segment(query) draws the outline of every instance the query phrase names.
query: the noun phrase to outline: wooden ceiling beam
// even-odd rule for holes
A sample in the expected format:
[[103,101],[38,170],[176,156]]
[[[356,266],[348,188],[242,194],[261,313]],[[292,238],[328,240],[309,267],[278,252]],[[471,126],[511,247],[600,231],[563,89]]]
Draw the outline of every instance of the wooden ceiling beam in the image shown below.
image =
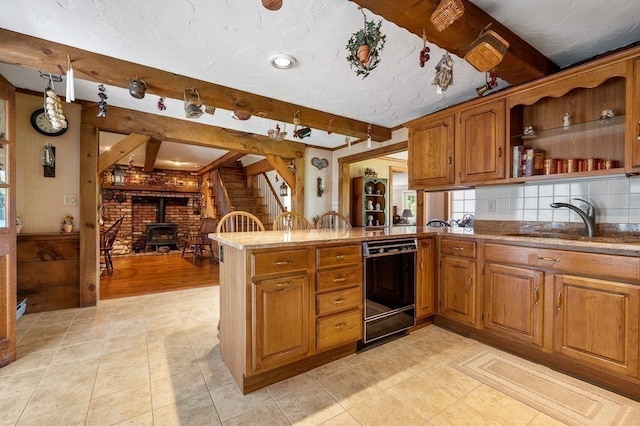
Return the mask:
[[[462,0],[465,9],[463,15],[441,32],[437,31],[430,20],[432,13],[441,0],[398,0],[390,1],[368,0],[351,0],[356,4],[413,33],[421,38],[424,30],[428,41],[462,58],[486,26],[491,23],[490,29],[505,39],[510,45],[501,63],[496,66],[494,70],[500,78],[514,85],[520,84],[557,72],[559,67],[510,30],[468,0]],[[440,58],[433,58],[434,64]],[[504,7],[509,7],[507,3],[502,3]]]
[[157,139],[151,139],[146,143],[145,150],[145,162],[143,167],[143,171],[147,173],[151,173],[154,169],[157,158],[162,141]]
[[98,160],[98,173],[101,173],[121,159],[132,152],[143,144],[148,142],[151,138],[147,135],[135,134],[130,134],[112,146],[110,150],[106,151],[99,155]]
[[291,189],[293,196],[296,192],[296,178],[294,174],[290,171],[287,164],[281,157],[273,155],[266,155],[265,158],[269,163],[289,186]]
[[[197,89],[203,104],[232,111],[236,102],[242,102],[251,107],[254,114],[260,114],[267,118],[279,121],[292,123],[294,115],[298,110],[305,126],[321,130],[331,130],[335,133],[358,138],[366,138],[368,123],[293,104],[235,89],[114,58],[14,32],[0,28],[0,62],[27,67],[45,72],[63,74],[67,71],[68,55],[71,59],[75,78],[129,89],[131,79],[137,76],[148,84],[147,94],[182,100],[184,96],[184,90],[191,87]],[[372,124],[372,139],[379,142],[388,141],[391,137],[391,129]]]
[[265,173],[274,169],[273,165],[266,160],[264,160],[253,163],[245,168],[247,176],[255,176],[259,174]]
[[215,169],[234,162],[245,156],[247,154],[236,152],[228,152],[228,153],[208,164],[197,171],[197,175],[202,175]]
[[97,117],[97,104],[89,103],[84,103],[82,107],[82,122],[104,131],[123,134],[141,134],[158,140],[175,142],[239,152],[245,154],[265,155],[269,154],[278,155],[286,159],[303,158],[305,145],[299,142],[285,141],[275,141],[266,136],[240,132],[190,121],[172,118],[110,106],[105,117]]

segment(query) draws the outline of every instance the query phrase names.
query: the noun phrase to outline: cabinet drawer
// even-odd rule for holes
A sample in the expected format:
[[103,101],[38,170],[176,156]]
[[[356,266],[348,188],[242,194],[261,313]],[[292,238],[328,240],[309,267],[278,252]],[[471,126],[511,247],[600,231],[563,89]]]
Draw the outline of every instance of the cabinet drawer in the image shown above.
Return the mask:
[[317,314],[320,316],[356,308],[360,307],[362,300],[362,295],[360,286],[347,289],[316,295],[316,304]]
[[306,272],[310,267],[310,261],[309,250],[305,248],[288,250],[263,252],[253,253],[251,258],[252,264],[252,275],[256,276],[276,274],[286,274],[296,272]]
[[487,243],[485,247],[485,260],[504,263],[524,265],[547,270],[585,275],[608,277],[626,280],[640,281],[640,258],[605,254],[577,252],[552,249],[525,247]]
[[316,251],[317,260],[316,260],[318,268],[347,264],[357,263],[362,264],[362,258],[361,245],[355,245],[350,245],[318,248]]
[[446,255],[462,257],[471,258],[476,258],[476,241],[467,241],[455,239],[447,239],[443,238],[441,241],[441,254]]
[[320,351],[352,342],[356,341],[362,338],[362,325],[363,321],[361,311],[358,309],[321,318],[317,320],[317,350]]
[[317,291],[325,291],[354,286],[362,286],[362,265],[357,265],[348,267],[338,268],[317,272]]

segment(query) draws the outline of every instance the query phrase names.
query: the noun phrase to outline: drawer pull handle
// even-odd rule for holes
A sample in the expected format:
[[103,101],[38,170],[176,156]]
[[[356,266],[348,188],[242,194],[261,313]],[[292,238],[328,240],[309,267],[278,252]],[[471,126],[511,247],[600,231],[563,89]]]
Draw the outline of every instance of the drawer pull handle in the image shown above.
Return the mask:
[[562,298],[562,292],[558,292],[557,297],[556,305],[557,311],[559,311],[561,310]]
[[338,277],[340,278],[336,278],[332,281],[337,282],[343,282],[347,280],[347,278],[345,277]]
[[285,260],[287,261],[275,261],[274,260],[273,265],[277,266],[281,266],[288,265],[293,263],[293,261],[289,260]]
[[347,257],[347,255],[341,254],[337,255],[335,255],[334,258],[337,259],[343,259]]
[[473,282],[473,276],[471,275],[469,275],[468,280],[468,284],[466,288],[467,292],[469,292],[471,290]]
[[336,324],[334,327],[334,329],[339,330],[348,326],[348,323],[346,322],[341,322],[343,323]]
[[560,260],[559,258],[555,258],[543,256],[536,256],[538,260],[542,261],[559,262],[560,262]]
[[288,281],[286,282],[282,282],[274,283],[273,286],[276,287],[282,287],[289,286],[293,284],[292,281]]
[[453,163],[452,165],[452,158],[450,155],[448,158],[448,166],[451,167],[452,167]]
[[341,299],[337,299],[333,301],[333,304],[336,305],[342,304],[347,302],[347,299],[345,298],[339,298]]
[[452,250],[457,251],[462,251],[465,249],[462,247],[452,247]]
[[498,159],[501,160],[502,158],[502,147],[499,147],[498,150]]
[[539,302],[539,290],[537,286],[536,286],[534,290],[534,304],[537,306]]

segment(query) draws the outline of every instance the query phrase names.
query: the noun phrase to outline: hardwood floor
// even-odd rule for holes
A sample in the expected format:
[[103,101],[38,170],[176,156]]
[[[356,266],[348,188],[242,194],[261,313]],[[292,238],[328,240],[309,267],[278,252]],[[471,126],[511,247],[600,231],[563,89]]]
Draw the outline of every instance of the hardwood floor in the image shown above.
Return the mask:
[[100,299],[111,299],[191,288],[219,285],[218,264],[213,262],[208,258],[199,258],[193,265],[191,255],[187,254],[183,259],[177,251],[166,254],[153,254],[126,256],[113,258],[114,273],[108,277],[104,272],[100,280]]

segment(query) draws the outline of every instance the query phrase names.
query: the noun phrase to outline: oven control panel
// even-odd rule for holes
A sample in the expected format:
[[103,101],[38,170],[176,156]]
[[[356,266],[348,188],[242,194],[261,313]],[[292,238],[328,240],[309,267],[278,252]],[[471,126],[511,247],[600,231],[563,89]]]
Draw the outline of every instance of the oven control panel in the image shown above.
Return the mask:
[[417,239],[396,239],[392,240],[386,240],[363,242],[363,253],[364,257],[397,253],[417,251]]

